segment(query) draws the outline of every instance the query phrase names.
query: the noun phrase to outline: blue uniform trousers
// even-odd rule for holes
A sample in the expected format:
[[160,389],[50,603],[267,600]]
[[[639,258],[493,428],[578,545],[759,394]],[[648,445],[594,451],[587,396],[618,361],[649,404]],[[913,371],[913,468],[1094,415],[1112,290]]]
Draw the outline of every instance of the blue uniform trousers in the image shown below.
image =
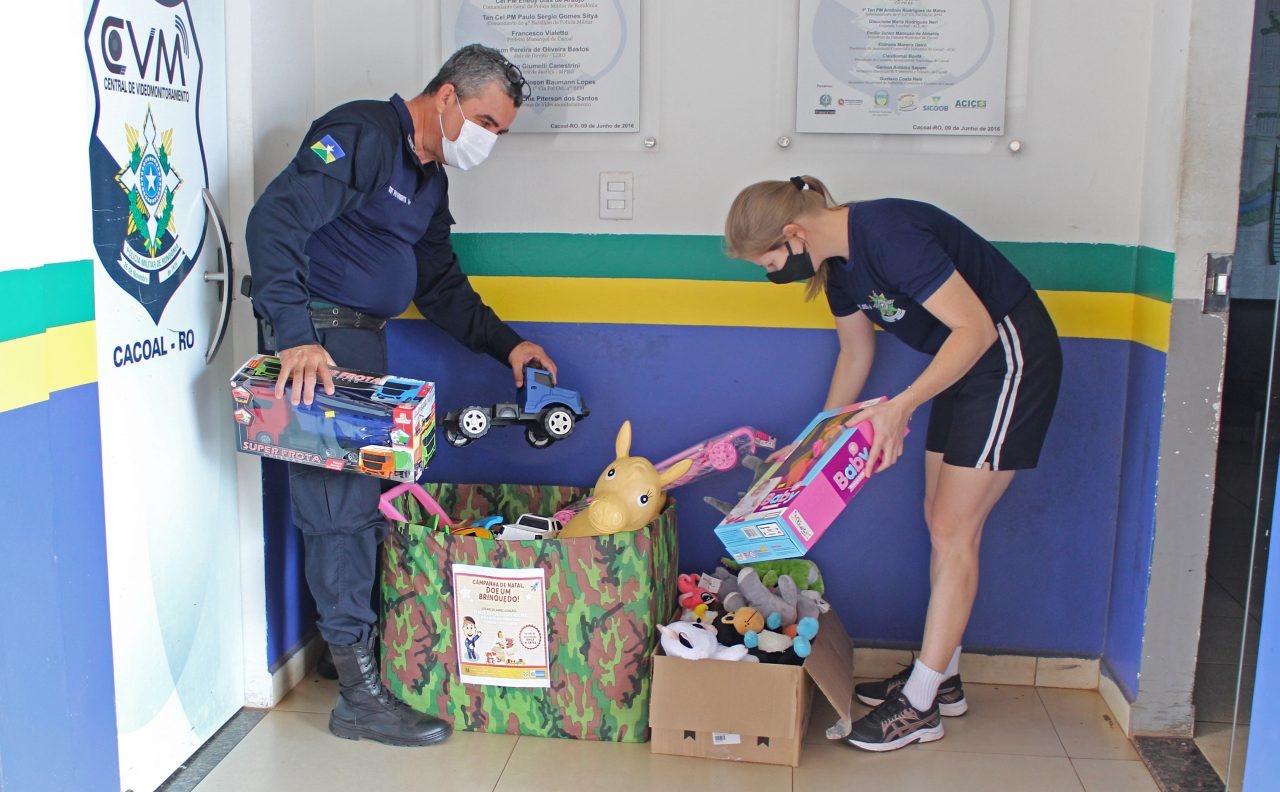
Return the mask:
[[[303,535],[306,577],[318,611],[318,626],[323,638],[332,645],[348,645],[366,640],[378,618],[371,604],[376,575],[378,547],[388,531],[388,524],[377,508],[383,482],[371,476],[330,471],[319,467],[289,463],[289,477],[293,519]],[[350,328],[316,328],[317,336],[338,367],[383,373],[388,369],[385,330]]]

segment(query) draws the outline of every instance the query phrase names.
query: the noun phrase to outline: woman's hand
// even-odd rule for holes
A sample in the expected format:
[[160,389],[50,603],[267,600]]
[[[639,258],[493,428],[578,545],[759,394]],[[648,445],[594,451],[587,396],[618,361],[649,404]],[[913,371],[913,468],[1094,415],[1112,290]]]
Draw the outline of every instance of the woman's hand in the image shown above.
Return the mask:
[[797,444],[793,443],[779,448],[765,458],[766,464],[771,464],[778,460],[783,458],[790,454],[795,448]]
[[869,478],[875,472],[879,472],[895,464],[903,452],[906,429],[916,405],[909,388],[894,398],[859,411],[846,420],[846,425],[852,427],[864,421],[871,421],[873,438],[865,474]]

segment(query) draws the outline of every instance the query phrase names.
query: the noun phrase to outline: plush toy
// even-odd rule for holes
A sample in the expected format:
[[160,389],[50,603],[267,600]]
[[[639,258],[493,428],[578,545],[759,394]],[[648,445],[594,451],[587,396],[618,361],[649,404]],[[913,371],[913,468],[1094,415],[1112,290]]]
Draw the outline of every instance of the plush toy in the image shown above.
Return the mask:
[[820,614],[828,612],[831,606],[818,592],[811,590],[802,590],[797,601],[797,613],[800,618],[817,618]]
[[683,460],[659,474],[649,460],[629,455],[632,436],[630,421],[624,421],[615,441],[616,457],[599,476],[592,494],[592,501],[586,510],[573,517],[560,533],[560,539],[605,535],[641,529],[659,515],[667,499],[662,487],[686,473],[693,460]]
[[797,606],[799,592],[794,582],[789,575],[780,575],[776,593],[761,582],[758,571],[752,567],[744,567],[738,574],[738,586],[748,604],[766,614],[777,613],[781,616],[781,624],[794,623],[798,617]]
[[[812,641],[818,631],[818,623],[816,619],[806,618],[797,623],[794,637],[790,635],[769,630],[760,631],[750,630],[744,636],[744,645],[749,649],[768,654],[777,654],[792,651],[796,657],[802,659],[808,657],[812,650]],[[762,657],[763,662],[769,662]]]
[[760,611],[752,607],[742,607],[730,613],[726,613],[722,618],[722,622],[733,626],[740,636],[750,631],[759,632],[765,628],[765,617]]
[[820,570],[815,562],[802,558],[765,561],[739,565],[730,558],[724,557],[719,560],[726,570],[736,573],[742,568],[750,566],[758,571],[761,581],[767,586],[772,587],[777,585],[778,578],[783,574],[789,575],[801,591],[812,590],[820,594],[824,593],[824,585]]
[[699,604],[690,609],[686,608],[682,610],[680,621],[707,624],[715,624],[720,615],[719,612],[710,610],[706,604]]
[[716,582],[716,588],[715,593],[726,612],[731,612],[748,604],[739,590],[736,572],[731,572],[723,566],[718,566],[711,576]]
[[708,606],[718,603],[718,599],[716,595],[699,586],[700,576],[692,574],[682,574],[678,576],[677,583],[680,594],[677,600],[682,608],[691,609],[700,604]]
[[708,625],[679,621],[668,625],[659,625],[662,646],[667,655],[691,660],[706,659],[753,662],[758,662],[757,658],[750,655],[745,646],[723,646],[717,640],[715,628]]

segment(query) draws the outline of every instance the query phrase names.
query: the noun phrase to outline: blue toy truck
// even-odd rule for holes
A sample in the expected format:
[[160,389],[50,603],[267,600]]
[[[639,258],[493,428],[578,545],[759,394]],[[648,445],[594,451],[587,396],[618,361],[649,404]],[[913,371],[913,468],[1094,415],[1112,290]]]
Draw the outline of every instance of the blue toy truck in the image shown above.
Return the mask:
[[445,437],[451,446],[462,447],[483,436],[494,426],[523,425],[525,429],[525,440],[535,448],[546,448],[554,442],[569,437],[578,421],[590,414],[578,391],[556,386],[550,372],[529,366],[525,368],[524,385],[518,391],[519,403],[498,403],[490,407],[470,406],[447,414],[444,421]]

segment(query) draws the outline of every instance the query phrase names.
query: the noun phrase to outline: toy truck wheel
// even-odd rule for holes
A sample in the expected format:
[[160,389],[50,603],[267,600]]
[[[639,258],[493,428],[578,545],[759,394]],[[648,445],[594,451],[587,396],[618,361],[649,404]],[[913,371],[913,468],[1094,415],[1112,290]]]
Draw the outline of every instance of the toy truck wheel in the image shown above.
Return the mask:
[[258,443],[267,444],[275,444],[272,439],[271,435],[265,432],[261,432],[257,434],[255,439]]
[[536,449],[542,449],[551,445],[553,441],[543,430],[540,426],[526,426],[525,433],[525,438],[529,445]]
[[566,438],[572,433],[576,420],[572,412],[563,406],[556,406],[546,411],[541,418],[542,427],[552,440],[560,440]]
[[487,413],[479,407],[469,407],[461,411],[458,418],[458,430],[463,436],[473,440],[484,436],[490,428],[491,421]]
[[446,428],[445,433],[446,440],[451,446],[458,447],[464,447],[471,443],[471,439],[457,432],[451,428]]

